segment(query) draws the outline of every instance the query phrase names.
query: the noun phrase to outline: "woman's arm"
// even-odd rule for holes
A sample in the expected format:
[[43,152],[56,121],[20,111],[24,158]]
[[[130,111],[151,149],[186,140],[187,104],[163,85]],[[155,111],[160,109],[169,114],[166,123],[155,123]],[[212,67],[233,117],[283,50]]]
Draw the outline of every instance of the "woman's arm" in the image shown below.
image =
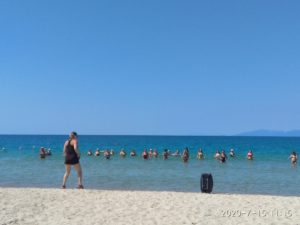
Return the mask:
[[80,157],[80,152],[78,148],[78,144],[77,140],[74,140],[74,149],[76,153],[78,158]]
[[67,142],[65,142],[63,150],[63,155],[66,156],[66,150]]

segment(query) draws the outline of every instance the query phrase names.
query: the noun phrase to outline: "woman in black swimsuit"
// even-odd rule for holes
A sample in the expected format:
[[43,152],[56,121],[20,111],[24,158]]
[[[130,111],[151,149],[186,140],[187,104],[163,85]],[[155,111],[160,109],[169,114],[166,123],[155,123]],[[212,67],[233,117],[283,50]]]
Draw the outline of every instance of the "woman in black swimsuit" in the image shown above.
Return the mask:
[[221,163],[225,163],[226,162],[227,156],[225,152],[226,151],[222,151],[220,157],[220,159],[219,159]]
[[75,166],[74,167],[77,172],[78,178],[78,187],[79,189],[83,189],[82,180],[82,170],[79,162],[80,154],[78,147],[77,134],[76,132],[72,132],[70,135],[70,139],[65,142],[64,147],[65,165],[66,171],[63,178],[63,183],[62,187],[63,189],[66,188],[66,183],[71,171],[71,166]]

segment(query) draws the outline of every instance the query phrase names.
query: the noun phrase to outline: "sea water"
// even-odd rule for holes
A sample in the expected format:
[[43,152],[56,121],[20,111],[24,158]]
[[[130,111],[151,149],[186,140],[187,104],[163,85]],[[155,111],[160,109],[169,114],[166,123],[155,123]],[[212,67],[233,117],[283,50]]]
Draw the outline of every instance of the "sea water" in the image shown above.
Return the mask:
[[[81,153],[80,162],[83,168],[84,186],[90,189],[128,190],[169,191],[194,192],[200,192],[200,177],[202,173],[212,173],[214,181],[213,193],[235,193],[258,194],[287,195],[300,196],[300,184],[299,165],[292,166],[288,158],[292,150],[300,150],[300,138],[292,137],[230,137],[188,136],[84,136],[79,136],[79,145]],[[64,158],[62,153],[63,145],[68,136],[58,135],[0,135],[0,187],[27,187],[60,188],[64,171]],[[167,160],[163,160],[162,153],[165,148],[175,152],[177,148],[182,152],[186,146],[190,151],[190,160],[185,164],[180,157],[171,157]],[[87,150],[92,149],[94,153],[96,148],[102,149],[114,149],[115,155],[109,160],[104,159],[102,155],[99,157],[86,155]],[[141,154],[144,148],[158,150],[161,155],[157,158],[143,160]],[[216,150],[226,150],[228,157],[226,163],[221,163],[213,158]],[[52,149],[52,155],[43,160],[39,158],[39,150],[41,146]],[[76,173],[73,168],[67,184],[67,188],[75,188],[77,181]],[[197,160],[196,155],[199,148],[204,151],[204,160]],[[246,160],[247,151],[251,149],[254,154],[254,161]],[[127,150],[127,155],[123,160],[118,154],[121,148]],[[138,156],[133,158],[128,155],[132,149],[136,150]],[[229,157],[229,151],[232,147],[237,155],[233,158]]]

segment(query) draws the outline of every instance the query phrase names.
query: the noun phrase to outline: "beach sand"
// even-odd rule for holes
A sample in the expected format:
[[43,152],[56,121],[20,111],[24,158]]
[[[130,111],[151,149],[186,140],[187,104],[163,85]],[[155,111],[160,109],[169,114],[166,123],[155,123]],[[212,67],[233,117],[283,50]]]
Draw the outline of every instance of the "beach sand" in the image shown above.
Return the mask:
[[239,224],[243,225],[248,224],[284,224],[293,225],[300,224],[300,197],[289,197],[256,195],[214,194],[171,192],[126,191],[89,190],[65,189],[67,190],[57,189],[13,188],[0,188],[0,224],[28,224],[32,225],[37,224],[51,224],[55,225],[72,224],[86,224],[90,225],[95,224],[110,224],[114,225],[121,224],[131,225],[138,224],[168,224],[172,225],[177,224]]

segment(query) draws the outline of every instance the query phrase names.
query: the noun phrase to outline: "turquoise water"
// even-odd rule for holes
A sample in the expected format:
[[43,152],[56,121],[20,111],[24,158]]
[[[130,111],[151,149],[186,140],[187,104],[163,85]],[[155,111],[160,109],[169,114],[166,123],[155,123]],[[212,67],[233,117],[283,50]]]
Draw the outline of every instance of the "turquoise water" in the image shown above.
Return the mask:
[[[299,165],[292,166],[288,158],[292,150],[298,150],[300,146],[300,138],[258,137],[247,137],[165,136],[79,136],[79,145],[82,153],[81,162],[84,174],[84,184],[86,188],[97,189],[136,190],[177,191],[190,192],[200,192],[200,175],[207,172],[212,173],[214,181],[213,193],[238,193],[288,195],[300,196],[300,184]],[[0,135],[0,187],[41,187],[45,188],[60,187],[64,170],[62,148],[67,136],[58,136],[52,135],[46,136],[30,135],[26,136]],[[122,147],[129,153],[130,149],[135,149],[139,155],[144,148],[155,148],[161,153],[166,147],[173,152],[177,149],[182,151],[184,147],[189,147],[191,157],[188,163],[183,163],[180,158],[171,157],[167,160],[163,160],[161,156],[157,159],[143,160],[140,156],[132,159],[128,156],[124,159],[119,158],[118,153]],[[111,160],[107,160],[102,157],[89,157],[85,154],[89,148],[93,150],[97,148],[104,149],[114,149],[116,153]],[[221,164],[212,157],[217,149],[224,150],[228,153],[231,148],[235,149],[236,155],[233,159],[229,157],[226,163]],[[51,148],[53,155],[43,160],[39,160],[39,150],[41,146]],[[72,170],[67,186],[71,188],[76,187],[76,172]],[[205,160],[196,160],[196,152],[200,147],[204,150]],[[253,149],[255,159],[251,161],[245,160],[248,149]]]

